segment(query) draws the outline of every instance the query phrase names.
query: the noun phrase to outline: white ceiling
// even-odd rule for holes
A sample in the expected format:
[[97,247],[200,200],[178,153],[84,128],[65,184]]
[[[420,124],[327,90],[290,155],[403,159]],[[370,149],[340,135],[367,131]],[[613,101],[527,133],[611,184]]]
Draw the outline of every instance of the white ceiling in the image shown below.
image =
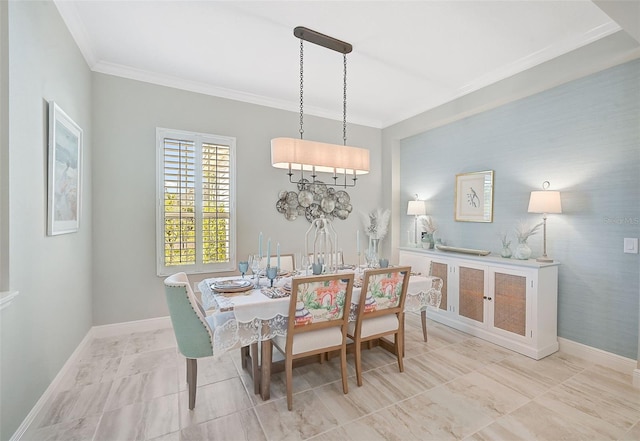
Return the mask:
[[[57,7],[92,70],[106,73],[293,111],[299,111],[299,41],[293,34],[293,27],[304,26],[351,43],[354,51],[348,55],[348,122],[383,128],[605,37],[620,30],[620,26],[591,1],[230,1],[118,1],[56,0]],[[305,113],[342,120],[342,54],[305,42],[304,81]]]

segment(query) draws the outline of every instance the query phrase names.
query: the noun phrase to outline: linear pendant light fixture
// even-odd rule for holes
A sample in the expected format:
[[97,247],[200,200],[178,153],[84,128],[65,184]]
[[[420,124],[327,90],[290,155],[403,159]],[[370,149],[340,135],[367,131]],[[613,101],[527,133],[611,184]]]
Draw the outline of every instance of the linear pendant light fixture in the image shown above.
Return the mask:
[[[304,171],[311,172],[312,181],[316,181],[317,173],[321,172],[333,174],[333,186],[352,187],[356,185],[357,175],[369,173],[369,150],[346,145],[346,72],[347,67],[346,54],[352,52],[352,46],[348,43],[336,39],[304,27],[295,27],[294,34],[300,41],[300,138],[275,138],[271,140],[271,162],[274,167],[288,170],[289,180],[293,183],[304,182]],[[343,145],[325,143],[307,140],[303,139],[303,54],[303,44],[304,40],[316,44],[343,54],[344,75],[343,92]],[[300,180],[293,180],[293,170],[300,170]]]

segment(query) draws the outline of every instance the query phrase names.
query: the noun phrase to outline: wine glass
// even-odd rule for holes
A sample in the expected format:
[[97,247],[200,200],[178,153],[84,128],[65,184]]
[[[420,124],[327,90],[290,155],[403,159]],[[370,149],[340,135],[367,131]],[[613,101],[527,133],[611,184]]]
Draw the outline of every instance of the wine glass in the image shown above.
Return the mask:
[[244,279],[245,273],[248,271],[249,265],[248,261],[240,261],[238,264],[239,272],[240,270],[243,279]]
[[259,278],[261,267],[261,260],[262,260],[258,254],[250,256],[251,265],[251,269],[254,276],[255,281],[254,284],[255,288],[259,288]]
[[266,275],[267,277],[270,281],[270,286],[272,289],[273,285],[273,282],[277,275],[278,269],[278,268],[274,266],[270,266],[266,268]]
[[310,264],[310,260],[308,255],[307,254],[303,254],[301,258],[301,266],[300,268],[301,272],[304,271],[304,275],[307,276],[309,275],[308,272]]

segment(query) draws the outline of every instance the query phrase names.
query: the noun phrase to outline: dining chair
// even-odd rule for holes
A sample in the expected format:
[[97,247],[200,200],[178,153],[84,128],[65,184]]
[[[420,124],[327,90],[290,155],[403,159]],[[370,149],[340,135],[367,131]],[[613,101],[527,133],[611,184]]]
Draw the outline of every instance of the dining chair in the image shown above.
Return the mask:
[[[334,261],[333,263],[338,267],[336,268],[340,269],[344,267],[344,256],[342,251],[338,251],[333,255],[334,257]],[[328,265],[329,263],[328,258],[325,258],[325,257],[324,253],[319,253],[317,256],[323,260],[324,264]],[[312,264],[313,263],[315,258],[314,254],[312,253],[308,253],[309,260]],[[330,252],[328,256],[331,256]]]
[[[294,254],[280,254],[280,270],[286,272],[290,273],[295,271],[296,267],[295,266],[295,258]],[[272,267],[277,265],[277,256],[270,256],[269,263]],[[266,255],[263,259],[262,265],[263,269],[266,265]]]
[[[404,266],[411,266],[411,272],[417,275],[432,276],[432,262],[430,258],[426,256],[422,256],[405,253],[401,253],[399,261],[399,265]],[[428,342],[427,321],[426,315],[427,309],[426,305],[421,311],[421,322],[423,334],[423,341]],[[437,307],[439,309],[439,301]]]
[[[197,359],[214,355],[213,346],[213,336],[215,327],[223,322],[221,318],[229,313],[206,316],[205,310],[195,296],[190,286],[187,275],[183,272],[179,272],[168,277],[164,281],[166,299],[174,332],[180,353],[186,357],[186,380],[188,387],[189,410],[193,410],[195,406],[197,382]],[[254,389],[256,388],[257,374],[257,344],[252,344],[251,349],[256,361],[253,366]]]
[[353,340],[355,357],[357,384],[362,385],[361,347],[363,342],[367,342],[389,335],[394,335],[394,351],[397,357],[399,371],[403,373],[404,337],[404,307],[411,269],[409,266],[365,270],[360,295],[355,313],[357,320],[349,322],[347,336]]
[[354,278],[354,274],[333,274],[320,276],[296,277],[292,279],[292,288],[290,297],[287,332],[286,336],[278,336],[270,341],[285,357],[286,388],[288,409],[292,411],[292,395],[293,361],[301,358],[323,354],[329,351],[339,350],[343,390],[346,395],[348,391],[346,354],[346,337]]

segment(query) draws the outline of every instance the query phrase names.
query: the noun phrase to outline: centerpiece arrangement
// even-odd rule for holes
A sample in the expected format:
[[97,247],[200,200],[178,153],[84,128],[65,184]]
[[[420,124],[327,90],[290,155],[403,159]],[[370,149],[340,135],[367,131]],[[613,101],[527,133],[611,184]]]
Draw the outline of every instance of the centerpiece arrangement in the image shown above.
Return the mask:
[[362,213],[362,217],[365,231],[369,238],[369,246],[366,255],[367,265],[370,267],[377,267],[379,261],[378,257],[379,251],[379,243],[387,234],[388,225],[391,213],[389,209],[385,210],[379,208],[369,213]]

